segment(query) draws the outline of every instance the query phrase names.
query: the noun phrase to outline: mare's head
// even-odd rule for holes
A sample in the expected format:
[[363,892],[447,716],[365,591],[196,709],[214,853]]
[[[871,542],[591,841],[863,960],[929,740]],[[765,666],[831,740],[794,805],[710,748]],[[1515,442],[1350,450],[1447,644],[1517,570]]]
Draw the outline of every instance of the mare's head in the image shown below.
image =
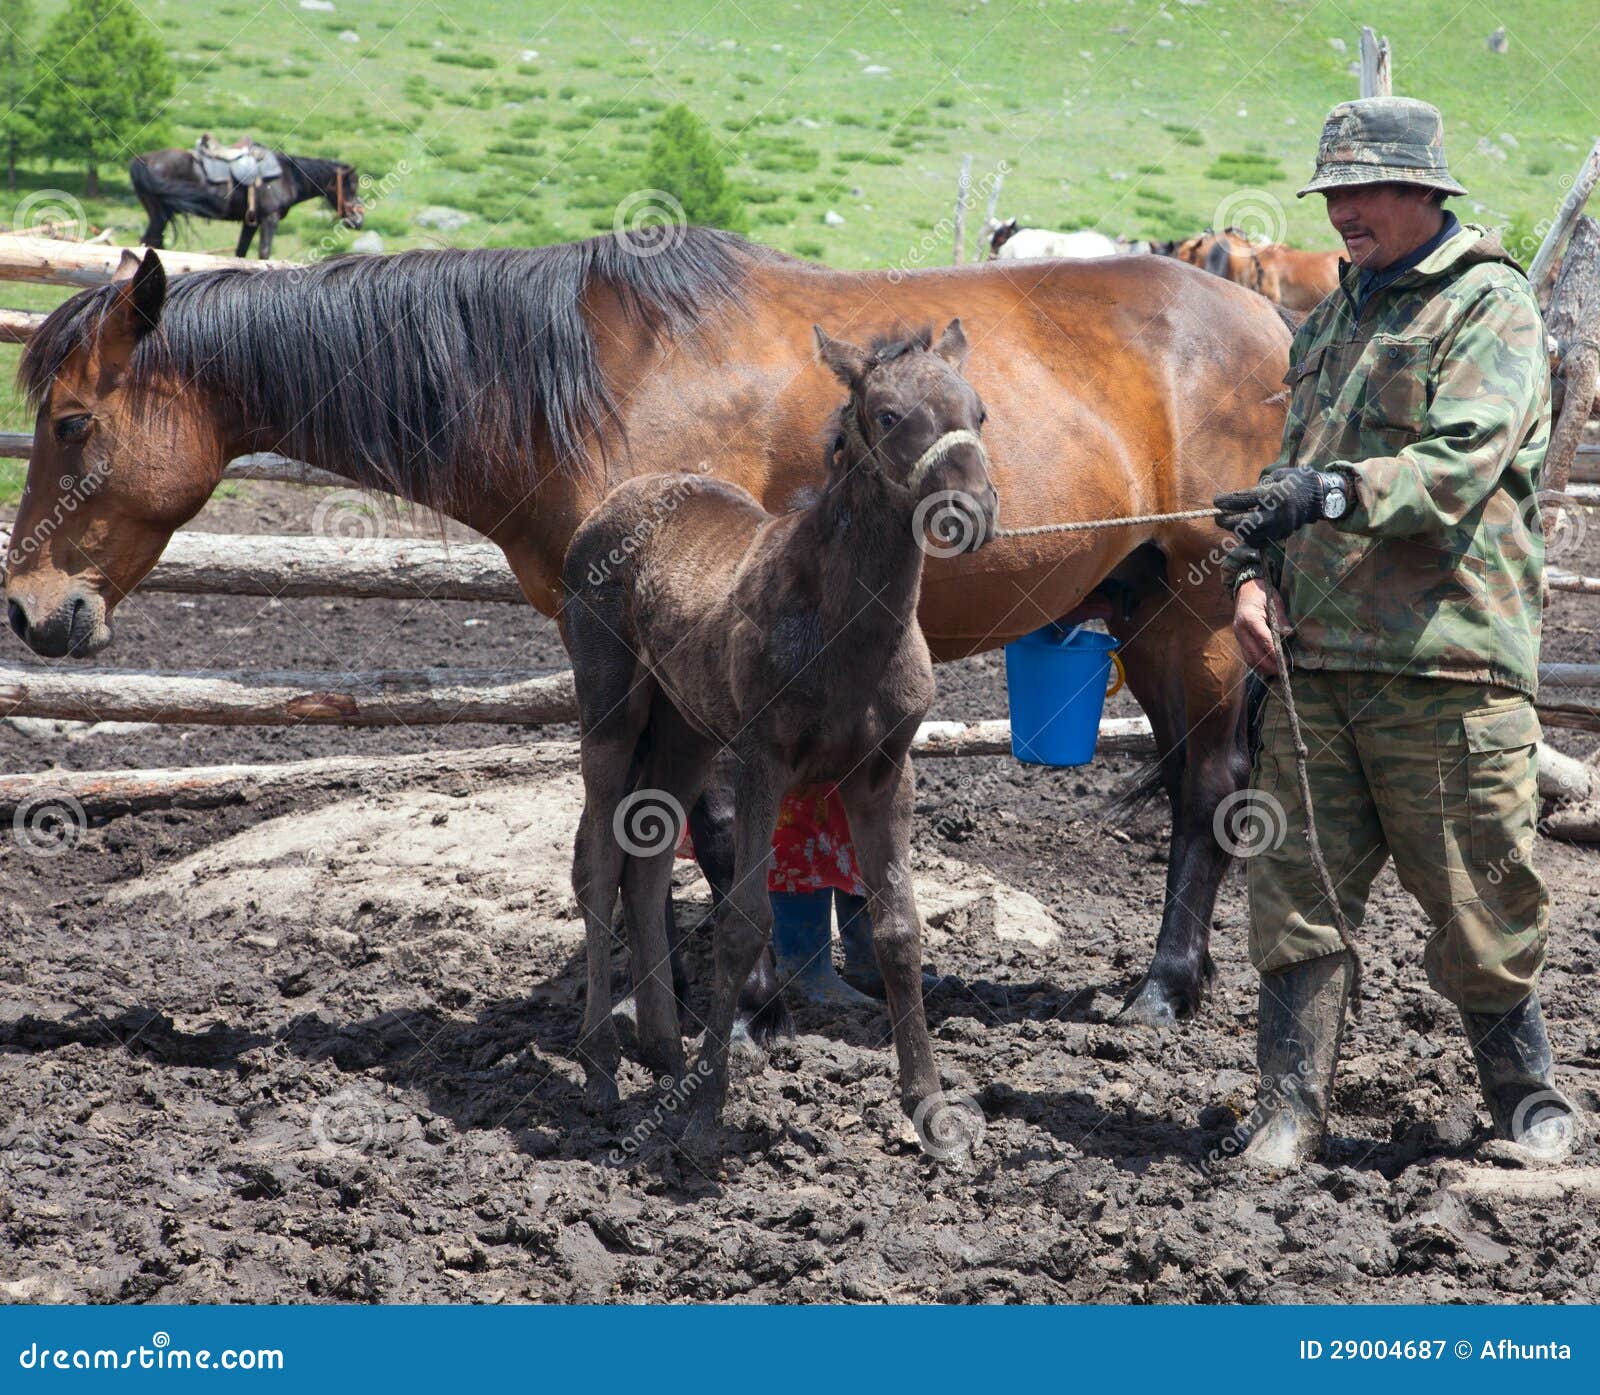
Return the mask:
[[828,336],[819,326],[814,328],[821,359],[849,390],[849,400],[841,414],[843,448],[830,456],[833,471],[875,469],[889,484],[892,493],[913,503],[916,529],[932,531],[938,552],[975,551],[991,539],[997,526],[998,498],[989,474],[987,454],[978,436],[986,416],[980,397],[961,371],[970,350],[959,320],[953,320],[935,343],[927,330],[910,338],[878,343],[868,350]]
[[154,251],[138,262],[128,255],[115,286],[80,294],[53,312],[29,343],[20,375],[38,410],[27,480],[5,562],[5,603],[10,626],[36,653],[49,657],[90,655],[109,642],[112,609],[152,568],[173,531],[200,510],[219,478],[227,455],[216,425],[182,384],[134,373],[134,357],[142,340],[157,330],[166,294],[166,275]]

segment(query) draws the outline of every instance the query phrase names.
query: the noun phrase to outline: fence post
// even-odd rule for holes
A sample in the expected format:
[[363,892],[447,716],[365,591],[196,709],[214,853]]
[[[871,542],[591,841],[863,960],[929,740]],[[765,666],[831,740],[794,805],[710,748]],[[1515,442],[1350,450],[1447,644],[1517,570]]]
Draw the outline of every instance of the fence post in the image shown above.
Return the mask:
[[1571,470],[1595,396],[1597,374],[1600,370],[1600,226],[1593,217],[1583,216],[1576,220],[1563,265],[1550,299],[1545,325],[1559,346],[1558,373],[1562,388],[1559,411],[1546,456],[1542,481],[1544,489],[1563,493],[1567,488]]
[[1587,201],[1600,179],[1600,140],[1597,140],[1580,169],[1549,230],[1546,234],[1529,268],[1528,279],[1537,295],[1548,274],[1563,241],[1583,211]]
[[954,237],[953,264],[960,265],[965,261],[965,217],[967,204],[970,198],[972,159],[971,153],[963,156],[958,179],[958,187],[954,215]]
[[1391,45],[1386,37],[1380,38],[1371,26],[1362,26],[1360,41],[1360,97],[1392,96]]

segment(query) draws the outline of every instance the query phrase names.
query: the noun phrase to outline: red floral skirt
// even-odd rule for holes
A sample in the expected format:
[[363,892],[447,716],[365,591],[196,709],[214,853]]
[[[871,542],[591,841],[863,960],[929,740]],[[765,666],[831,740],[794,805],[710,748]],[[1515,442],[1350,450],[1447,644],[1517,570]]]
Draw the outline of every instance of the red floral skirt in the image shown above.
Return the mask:
[[[775,892],[808,892],[832,888],[857,896],[865,896],[842,801],[832,783],[800,787],[787,794],[781,804],[773,841],[773,860],[768,872],[768,890]],[[678,857],[694,858],[693,844],[686,825],[679,842]]]

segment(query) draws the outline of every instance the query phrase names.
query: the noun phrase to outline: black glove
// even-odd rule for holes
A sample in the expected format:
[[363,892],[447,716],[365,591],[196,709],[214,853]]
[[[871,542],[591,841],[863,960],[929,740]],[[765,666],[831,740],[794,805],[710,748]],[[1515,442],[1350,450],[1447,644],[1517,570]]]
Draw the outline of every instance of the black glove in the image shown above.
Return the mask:
[[[1321,518],[1338,518],[1348,509],[1349,484],[1340,474],[1297,467],[1272,471],[1253,489],[1217,494],[1212,504],[1223,512],[1216,522],[1247,546],[1256,548],[1281,541],[1308,524]],[[1339,505],[1335,508],[1325,507],[1331,502]]]

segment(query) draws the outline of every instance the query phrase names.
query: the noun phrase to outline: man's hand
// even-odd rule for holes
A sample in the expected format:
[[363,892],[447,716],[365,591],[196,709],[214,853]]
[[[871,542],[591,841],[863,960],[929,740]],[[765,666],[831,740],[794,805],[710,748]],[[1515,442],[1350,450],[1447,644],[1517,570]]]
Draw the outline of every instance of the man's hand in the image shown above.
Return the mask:
[[1272,598],[1280,636],[1288,632],[1283,622],[1284,610],[1282,598],[1263,579],[1255,578],[1240,584],[1236,594],[1235,612],[1232,628],[1244,658],[1249,667],[1263,676],[1273,676],[1279,672],[1268,622],[1268,596]]
[[1247,546],[1258,547],[1279,542],[1307,524],[1327,516],[1337,517],[1345,511],[1342,506],[1329,515],[1323,507],[1331,492],[1347,488],[1341,476],[1301,467],[1272,471],[1253,489],[1218,494],[1212,502],[1222,513],[1217,523]]

